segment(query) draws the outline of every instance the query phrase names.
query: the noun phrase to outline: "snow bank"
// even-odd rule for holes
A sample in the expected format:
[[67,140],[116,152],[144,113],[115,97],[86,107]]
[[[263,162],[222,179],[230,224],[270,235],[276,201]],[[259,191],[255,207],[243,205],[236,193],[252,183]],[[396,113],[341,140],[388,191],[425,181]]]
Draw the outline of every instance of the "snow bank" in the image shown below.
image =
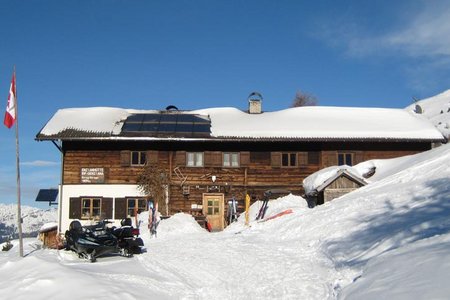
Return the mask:
[[161,220],[161,221],[157,229],[158,234],[158,238],[163,238],[167,236],[182,236],[187,235],[207,233],[207,231],[199,225],[192,215],[184,213],[177,213],[169,218]]
[[405,108],[408,112],[415,112],[416,105],[420,106],[422,110],[422,115],[433,123],[446,137],[450,137],[450,90],[448,90],[435,96],[424,99],[417,102]]
[[[296,214],[301,213],[308,209],[308,205],[306,200],[300,196],[289,194],[289,195],[275,199],[269,201],[267,205],[267,210],[263,219],[267,219],[277,214],[290,209]],[[258,227],[261,228],[265,226],[258,222],[257,217],[263,203],[264,202],[260,200],[255,202],[250,206],[249,213],[249,226],[245,226],[245,213],[242,213],[239,217],[237,221],[225,228],[225,232],[229,232],[234,233],[249,229],[251,227],[254,229]],[[275,222],[280,221],[275,219],[270,222]]]

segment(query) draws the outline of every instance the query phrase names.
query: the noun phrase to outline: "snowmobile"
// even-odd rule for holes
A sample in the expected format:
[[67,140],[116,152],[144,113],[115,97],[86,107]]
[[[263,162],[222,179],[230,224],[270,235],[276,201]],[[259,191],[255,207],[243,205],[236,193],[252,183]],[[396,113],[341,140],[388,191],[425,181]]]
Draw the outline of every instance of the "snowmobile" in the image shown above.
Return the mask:
[[142,254],[142,248],[144,245],[143,240],[139,236],[140,233],[139,228],[135,228],[132,226],[132,222],[131,218],[126,218],[121,221],[121,227],[113,227],[108,230],[117,238],[118,242],[118,246],[122,255],[125,256],[131,256],[134,254]]
[[97,257],[108,254],[117,253],[119,252],[118,239],[112,234],[97,224],[90,226],[82,226],[79,221],[75,220],[70,223],[69,228],[65,233],[66,245],[66,250],[71,250],[77,253],[80,258],[86,258],[92,262],[96,261]]

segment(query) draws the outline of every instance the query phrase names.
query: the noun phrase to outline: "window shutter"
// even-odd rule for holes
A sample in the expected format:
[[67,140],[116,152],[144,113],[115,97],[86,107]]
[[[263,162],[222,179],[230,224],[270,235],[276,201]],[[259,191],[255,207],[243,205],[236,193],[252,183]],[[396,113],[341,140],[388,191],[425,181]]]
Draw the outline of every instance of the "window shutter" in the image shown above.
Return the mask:
[[323,166],[326,167],[330,166],[334,166],[338,164],[338,157],[337,159],[338,154],[337,151],[324,151],[323,154],[324,161],[323,162]]
[[212,160],[212,166],[215,167],[222,167],[222,152],[218,151],[214,151],[211,156]]
[[240,152],[240,166],[244,166],[244,167],[249,165],[250,163],[250,152],[246,151],[242,151],[244,152]]
[[320,163],[320,154],[322,154],[318,151],[309,151],[307,155],[308,164],[311,165],[319,165]]
[[69,218],[72,219],[80,219],[81,217],[81,199],[78,197],[71,197],[69,200]]
[[356,151],[354,154],[354,158],[353,165],[355,165],[364,161],[364,152],[362,151]]
[[115,198],[115,208],[114,219],[123,219],[127,217],[127,210],[126,199],[124,198]]
[[113,198],[102,198],[101,207],[101,217],[104,219],[112,219],[113,203]]
[[186,151],[176,151],[176,164],[179,166],[186,166]]
[[120,158],[121,166],[130,166],[131,152],[128,150],[124,150],[120,152]]
[[148,164],[157,164],[158,162],[158,151],[151,150],[153,151],[147,151],[146,154],[146,160]]
[[281,152],[271,152],[271,166],[274,167],[281,167]]
[[297,165],[307,165],[308,163],[308,153],[306,152],[299,152],[297,153],[298,161]]
[[222,165],[222,152],[218,151],[205,151],[204,154],[204,165],[207,167],[221,167]]

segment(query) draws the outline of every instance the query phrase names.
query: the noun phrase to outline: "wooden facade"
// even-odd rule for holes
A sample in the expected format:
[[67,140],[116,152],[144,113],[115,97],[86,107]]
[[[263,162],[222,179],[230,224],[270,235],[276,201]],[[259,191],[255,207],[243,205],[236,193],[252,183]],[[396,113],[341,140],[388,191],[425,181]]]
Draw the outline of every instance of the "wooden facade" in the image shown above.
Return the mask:
[[[298,195],[303,195],[302,181],[306,177],[322,168],[338,164],[339,155],[344,153],[351,156],[353,164],[376,158],[380,159],[391,158],[412,154],[429,149],[431,144],[418,143],[372,142],[331,143],[271,142],[256,143],[242,142],[205,142],[199,143],[175,142],[120,142],[106,141],[101,143],[84,141],[69,141],[63,143],[63,185],[92,184],[83,178],[83,170],[101,169],[101,178],[94,183],[98,185],[129,184],[136,184],[139,175],[145,166],[135,166],[130,163],[132,152],[144,152],[146,156],[146,163],[157,164],[168,172],[170,181],[168,189],[169,215],[179,212],[187,212],[199,216],[203,211],[203,200],[206,194],[222,194],[225,202],[233,197],[239,200],[239,209],[243,211],[243,200],[247,192],[253,201],[262,199],[265,191],[271,189],[284,189]],[[113,218],[111,201],[115,201],[115,219],[126,217],[126,206],[119,204],[122,198],[112,199],[104,196],[100,207],[103,217]],[[188,152],[203,153],[203,167],[188,166],[186,161]],[[224,167],[223,153],[236,153],[238,157],[238,166]],[[283,154],[293,155],[295,159],[293,165],[283,166]],[[74,207],[81,207],[80,201],[81,196],[87,197],[92,195],[80,195],[80,198],[70,198]],[[80,217],[80,212],[71,210],[69,217],[75,219]],[[222,213],[226,215],[226,208]],[[122,212],[117,211],[121,207]]]

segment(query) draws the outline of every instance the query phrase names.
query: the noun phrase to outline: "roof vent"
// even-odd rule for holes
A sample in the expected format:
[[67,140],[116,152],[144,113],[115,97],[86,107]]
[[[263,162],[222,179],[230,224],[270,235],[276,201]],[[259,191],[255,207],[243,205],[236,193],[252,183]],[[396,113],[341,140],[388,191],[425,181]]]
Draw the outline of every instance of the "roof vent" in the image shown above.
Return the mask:
[[262,100],[263,98],[261,94],[257,92],[252,92],[248,97],[249,107],[248,112],[251,114],[258,114],[262,113]]
[[173,105],[170,105],[166,107],[166,111],[178,111],[178,108],[177,107]]

